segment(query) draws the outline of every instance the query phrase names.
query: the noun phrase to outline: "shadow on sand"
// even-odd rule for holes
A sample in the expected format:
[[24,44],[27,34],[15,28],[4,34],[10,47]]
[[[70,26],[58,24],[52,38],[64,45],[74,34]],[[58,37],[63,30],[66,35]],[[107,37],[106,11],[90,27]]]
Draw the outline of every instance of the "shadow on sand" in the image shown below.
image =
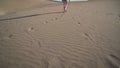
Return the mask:
[[64,13],[61,11],[57,12],[53,12],[40,14],[35,14],[22,16],[10,18],[0,19],[0,21],[4,21],[9,20],[19,19],[31,17],[44,15],[53,14]]

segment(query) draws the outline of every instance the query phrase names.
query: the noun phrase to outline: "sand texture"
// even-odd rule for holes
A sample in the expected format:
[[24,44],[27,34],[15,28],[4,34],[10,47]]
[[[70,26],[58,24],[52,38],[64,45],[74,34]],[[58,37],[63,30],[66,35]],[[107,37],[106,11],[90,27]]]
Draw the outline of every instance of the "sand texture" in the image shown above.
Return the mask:
[[[0,22],[0,68],[120,68],[120,0],[90,0],[87,2],[79,2],[69,3],[68,11],[65,13],[61,12],[63,11],[63,7],[61,3],[59,3],[48,1],[39,1],[35,0],[38,2],[34,2],[34,4],[31,2],[30,6],[25,9],[17,9],[13,11],[12,11],[6,7],[1,7],[7,10],[1,11]],[[8,12],[7,14],[4,12]]]

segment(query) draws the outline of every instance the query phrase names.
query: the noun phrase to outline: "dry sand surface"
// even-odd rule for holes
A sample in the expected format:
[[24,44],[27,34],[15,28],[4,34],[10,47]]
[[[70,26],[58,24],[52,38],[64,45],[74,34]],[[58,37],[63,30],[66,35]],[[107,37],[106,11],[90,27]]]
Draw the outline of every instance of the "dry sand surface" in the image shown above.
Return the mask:
[[44,0],[0,0],[0,15],[4,15],[10,13],[14,13],[14,12],[22,10],[27,9],[31,7],[39,4],[43,4]]
[[[83,2],[69,3],[69,7],[67,12],[66,13],[62,13],[62,5],[63,4],[49,1],[39,1],[35,0],[38,2],[32,2],[28,5],[26,9],[20,8],[18,12],[18,9],[11,11],[11,9],[15,9],[16,7],[8,9],[7,10],[8,7],[4,6],[0,8],[4,8],[3,9],[0,18],[0,68],[120,68],[120,0],[90,0],[87,2]],[[28,1],[26,0],[24,4],[28,4],[26,2]],[[7,15],[5,11],[9,13]],[[3,1],[5,0],[0,0]]]

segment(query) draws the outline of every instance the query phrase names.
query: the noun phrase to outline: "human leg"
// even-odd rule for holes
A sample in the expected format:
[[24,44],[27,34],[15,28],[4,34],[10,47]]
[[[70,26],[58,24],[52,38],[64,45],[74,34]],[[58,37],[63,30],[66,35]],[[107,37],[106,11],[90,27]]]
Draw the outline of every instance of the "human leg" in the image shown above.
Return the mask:
[[64,1],[63,4],[64,12],[68,11],[67,10],[67,6],[68,7],[67,1]]

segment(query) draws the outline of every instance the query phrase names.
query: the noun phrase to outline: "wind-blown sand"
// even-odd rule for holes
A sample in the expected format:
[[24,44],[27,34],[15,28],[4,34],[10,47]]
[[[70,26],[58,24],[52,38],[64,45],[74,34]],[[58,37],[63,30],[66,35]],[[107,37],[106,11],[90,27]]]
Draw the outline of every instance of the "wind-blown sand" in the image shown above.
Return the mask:
[[[14,10],[14,11],[5,10],[10,12],[10,14],[2,15],[0,18],[0,68],[120,68],[120,15],[120,0],[90,0],[87,2],[69,3],[68,13],[62,13],[62,5],[63,4],[49,1],[40,1],[36,3],[36,6],[31,3],[32,4],[26,8],[28,9],[21,9],[18,11]],[[41,4],[38,3],[43,3]]]

